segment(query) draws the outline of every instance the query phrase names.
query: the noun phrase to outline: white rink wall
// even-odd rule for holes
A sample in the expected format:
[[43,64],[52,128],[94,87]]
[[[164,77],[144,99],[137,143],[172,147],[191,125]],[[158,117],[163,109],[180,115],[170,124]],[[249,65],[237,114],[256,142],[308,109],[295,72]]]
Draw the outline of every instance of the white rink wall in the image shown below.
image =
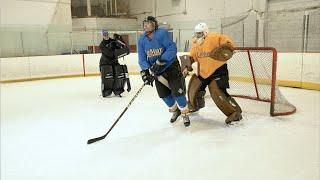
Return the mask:
[[277,80],[279,85],[289,86],[296,87],[300,87],[308,89],[313,89],[320,90],[320,53],[278,53],[277,64]]
[[[25,80],[42,79],[60,77],[76,76],[99,75],[99,62],[101,54],[88,54],[80,55],[75,55],[40,56],[28,57],[2,58],[0,59],[1,67],[1,82],[11,82]],[[320,53],[278,53],[277,76],[278,84],[286,86],[299,87],[310,89],[315,89],[320,90]],[[118,61],[122,64],[126,63],[131,74],[135,74],[139,73],[140,69],[138,65],[138,57],[137,53],[132,53]],[[178,56],[189,53],[187,52],[182,52],[177,54]]]
[[1,82],[5,81],[16,80],[29,80],[38,78],[55,77],[67,76],[78,75],[83,75],[83,70],[82,55],[60,55],[56,56],[41,56],[27,57],[5,58],[0,58],[1,72]]

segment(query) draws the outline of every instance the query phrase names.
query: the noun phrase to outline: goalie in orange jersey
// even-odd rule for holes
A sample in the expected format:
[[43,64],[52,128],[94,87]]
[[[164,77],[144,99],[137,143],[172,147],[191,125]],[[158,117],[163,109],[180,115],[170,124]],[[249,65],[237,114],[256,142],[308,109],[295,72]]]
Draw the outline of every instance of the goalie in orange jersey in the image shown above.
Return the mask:
[[205,106],[204,96],[206,92],[205,90],[208,86],[211,97],[217,106],[228,118],[224,121],[228,124],[234,121],[238,121],[242,119],[242,110],[235,100],[228,94],[227,89],[229,86],[229,76],[226,61],[232,57],[234,44],[232,40],[227,36],[217,33],[209,32],[208,26],[204,23],[200,23],[195,26],[195,35],[192,42],[192,47],[190,51],[190,56],[186,55],[181,57],[182,70],[184,75],[186,75],[188,71],[192,70],[191,63],[197,62],[198,64],[197,73],[192,75],[188,87],[188,91],[189,109],[194,112],[197,111]]

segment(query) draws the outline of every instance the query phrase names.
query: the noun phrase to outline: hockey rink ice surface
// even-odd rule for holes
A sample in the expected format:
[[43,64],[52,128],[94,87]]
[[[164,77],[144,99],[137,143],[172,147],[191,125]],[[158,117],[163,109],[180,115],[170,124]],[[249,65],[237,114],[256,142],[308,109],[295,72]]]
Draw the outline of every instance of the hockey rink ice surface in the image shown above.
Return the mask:
[[156,93],[156,89],[146,86],[108,136],[103,140],[90,145],[85,144],[88,139],[104,135],[130,101],[142,84],[140,76],[130,76],[132,88],[131,93],[124,93],[122,98],[116,97],[102,98],[100,94],[100,77],[94,77],[72,78],[1,84],[1,180],[162,180],[320,180],[320,91],[291,88],[281,88],[282,94],[293,104],[297,107],[297,111],[294,115],[275,117],[269,117],[269,105],[236,98],[243,110],[244,120],[232,126],[228,126],[224,124],[225,117],[214,104],[210,97],[206,97],[206,107],[198,113],[190,115],[191,127],[184,128],[181,118],[174,124],[168,123],[171,116],[166,107]]

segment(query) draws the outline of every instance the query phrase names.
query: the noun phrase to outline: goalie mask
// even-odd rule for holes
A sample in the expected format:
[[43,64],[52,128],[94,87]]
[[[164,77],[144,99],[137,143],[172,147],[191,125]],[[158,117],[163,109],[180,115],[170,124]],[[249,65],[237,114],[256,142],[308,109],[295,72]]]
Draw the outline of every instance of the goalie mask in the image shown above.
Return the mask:
[[148,16],[148,17],[144,19],[143,23],[143,27],[144,31],[148,34],[151,34],[154,30],[158,29],[158,24],[157,20],[153,17],[152,16]]
[[209,32],[209,31],[208,27],[206,23],[200,23],[196,25],[195,28],[194,37],[195,37],[198,44],[202,44],[205,38]]

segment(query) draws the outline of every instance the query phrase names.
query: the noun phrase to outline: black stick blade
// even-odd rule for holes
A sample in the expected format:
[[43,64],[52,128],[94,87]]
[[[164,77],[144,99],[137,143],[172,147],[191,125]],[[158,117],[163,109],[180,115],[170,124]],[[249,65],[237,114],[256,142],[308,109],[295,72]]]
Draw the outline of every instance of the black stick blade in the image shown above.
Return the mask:
[[87,142],[87,144],[91,144],[104,139],[106,137],[104,136],[100,136],[102,137],[92,138],[94,139],[89,139]]

